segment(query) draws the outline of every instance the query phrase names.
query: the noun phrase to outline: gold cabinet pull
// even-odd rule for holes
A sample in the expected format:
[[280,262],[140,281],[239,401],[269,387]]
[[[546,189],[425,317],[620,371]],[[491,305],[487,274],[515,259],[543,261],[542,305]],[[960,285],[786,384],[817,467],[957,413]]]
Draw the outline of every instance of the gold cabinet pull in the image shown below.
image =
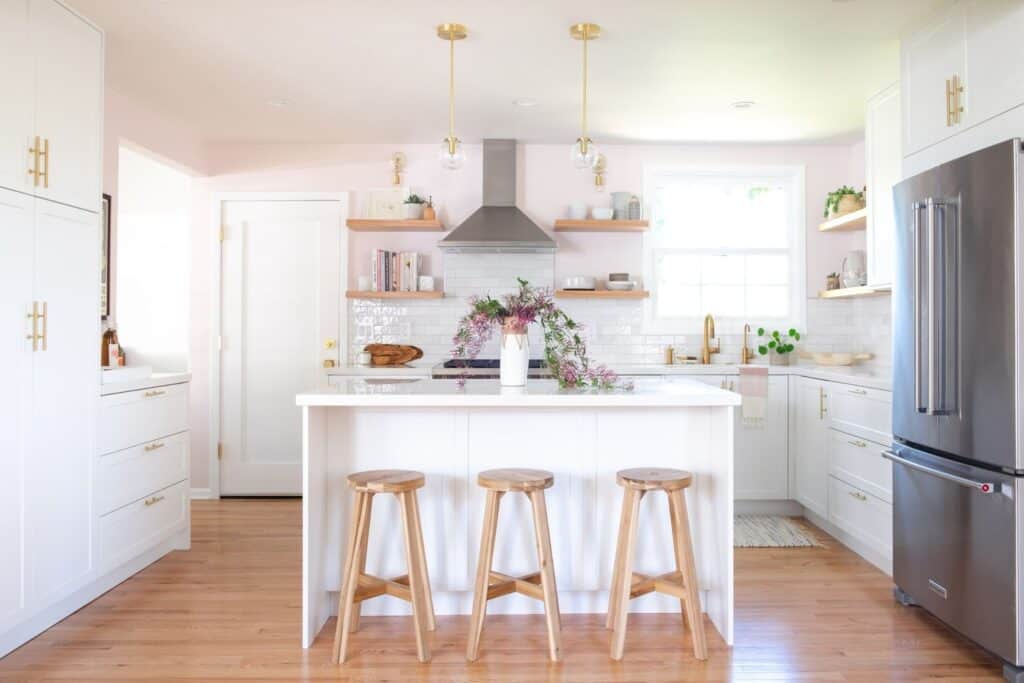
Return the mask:
[[865,494],[855,491],[851,491],[847,493],[855,499],[863,502],[868,500]]
[[49,185],[49,171],[50,149],[50,144],[48,139],[43,139],[43,149],[37,153],[43,158],[43,168],[41,172],[43,187],[48,189]]
[[149,398],[161,396],[166,394],[166,390],[151,390],[144,393],[144,398]]
[[149,452],[157,450],[165,447],[165,443],[161,442],[155,442],[145,446],[144,449],[145,452]]
[[849,390],[849,393],[857,395],[867,395],[867,390],[858,388],[854,388]]
[[33,301],[32,312],[25,314],[27,318],[31,319],[32,323],[31,328],[31,333],[26,335],[26,339],[31,340],[32,344],[32,351],[34,352],[38,351],[39,341],[41,337],[38,332],[38,323],[40,316],[38,310],[39,306],[38,302]]
[[33,187],[37,187],[39,185],[40,173],[40,158],[39,154],[40,150],[40,137],[36,136],[34,140],[34,145],[28,148],[28,152],[32,155],[32,167],[28,169],[28,173],[33,179]]
[[865,448],[867,447],[867,443],[861,440],[851,440],[847,442],[854,446],[861,448]]
[[154,496],[144,501],[144,505],[148,507],[157,503],[164,500],[165,496]]
[[44,301],[42,304],[41,313],[40,317],[42,322],[41,326],[40,345],[40,350],[46,352],[48,347],[48,304]]
[[961,95],[965,90],[958,74],[952,77],[952,88],[953,110],[952,115],[954,124],[959,124],[963,121],[961,116],[964,111],[961,99]]
[[819,419],[823,420],[827,411],[826,412],[825,401],[826,395],[823,387],[819,387]]
[[947,128],[953,126],[953,109],[952,104],[953,94],[952,83],[951,79],[945,79],[946,121]]

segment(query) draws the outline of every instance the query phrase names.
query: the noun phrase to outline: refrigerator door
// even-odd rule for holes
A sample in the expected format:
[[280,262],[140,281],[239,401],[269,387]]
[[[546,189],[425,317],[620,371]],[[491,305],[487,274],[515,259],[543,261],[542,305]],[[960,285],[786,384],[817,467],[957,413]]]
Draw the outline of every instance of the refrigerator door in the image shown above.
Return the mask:
[[894,388],[893,431],[899,440],[995,468],[1024,469],[1016,449],[1015,400],[1015,318],[1014,303],[1018,205],[1016,172],[1021,142],[1014,140],[979,151],[906,180],[893,188],[896,213],[896,274],[894,284]]
[[893,546],[893,576],[895,583],[917,603],[960,632],[1006,660],[1020,665],[1017,634],[1017,501],[1021,500],[1020,478],[972,467],[897,444],[888,456],[893,462],[894,525]]

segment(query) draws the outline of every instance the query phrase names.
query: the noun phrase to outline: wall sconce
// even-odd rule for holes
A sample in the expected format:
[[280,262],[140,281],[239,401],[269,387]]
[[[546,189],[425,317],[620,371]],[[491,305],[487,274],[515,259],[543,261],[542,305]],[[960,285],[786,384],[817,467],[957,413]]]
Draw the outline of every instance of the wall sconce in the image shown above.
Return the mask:
[[605,174],[607,166],[607,160],[603,153],[599,153],[596,158],[592,167],[594,175],[594,182],[596,191],[601,192],[604,190],[605,180]]
[[405,167],[407,159],[403,152],[395,152],[391,157],[392,180],[392,184],[396,186],[401,185],[401,175]]

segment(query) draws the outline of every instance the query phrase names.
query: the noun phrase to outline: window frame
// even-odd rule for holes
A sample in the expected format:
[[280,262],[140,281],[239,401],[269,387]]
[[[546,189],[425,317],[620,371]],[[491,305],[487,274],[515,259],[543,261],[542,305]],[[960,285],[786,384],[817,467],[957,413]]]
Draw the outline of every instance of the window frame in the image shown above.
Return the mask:
[[[652,219],[656,184],[662,179],[676,177],[707,176],[725,178],[740,178],[761,177],[777,179],[782,178],[790,182],[793,189],[791,211],[793,215],[790,227],[788,252],[791,260],[790,277],[790,315],[785,318],[767,318],[756,320],[716,315],[714,311],[708,311],[715,319],[718,334],[737,334],[742,332],[744,324],[749,323],[756,329],[756,325],[804,329],[806,320],[806,236],[805,165],[696,165],[648,166],[644,168],[644,195],[647,199],[647,215]],[[704,317],[660,317],[656,315],[659,294],[655,271],[656,256],[661,253],[707,254],[710,250],[702,249],[658,248],[651,231],[645,231],[642,239],[644,284],[650,295],[644,303],[644,331],[648,334],[677,334],[692,333],[702,325]],[[781,250],[758,248],[712,249],[712,253],[732,254],[777,253]]]

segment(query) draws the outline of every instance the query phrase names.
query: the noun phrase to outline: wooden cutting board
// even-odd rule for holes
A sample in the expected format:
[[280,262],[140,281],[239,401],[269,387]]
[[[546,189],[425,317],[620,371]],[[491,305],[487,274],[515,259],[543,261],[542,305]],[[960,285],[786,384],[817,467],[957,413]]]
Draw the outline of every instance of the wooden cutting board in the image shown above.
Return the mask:
[[423,352],[420,348],[410,345],[386,344],[369,344],[363,350],[371,354],[371,365],[375,367],[389,367],[400,366],[423,357]]

